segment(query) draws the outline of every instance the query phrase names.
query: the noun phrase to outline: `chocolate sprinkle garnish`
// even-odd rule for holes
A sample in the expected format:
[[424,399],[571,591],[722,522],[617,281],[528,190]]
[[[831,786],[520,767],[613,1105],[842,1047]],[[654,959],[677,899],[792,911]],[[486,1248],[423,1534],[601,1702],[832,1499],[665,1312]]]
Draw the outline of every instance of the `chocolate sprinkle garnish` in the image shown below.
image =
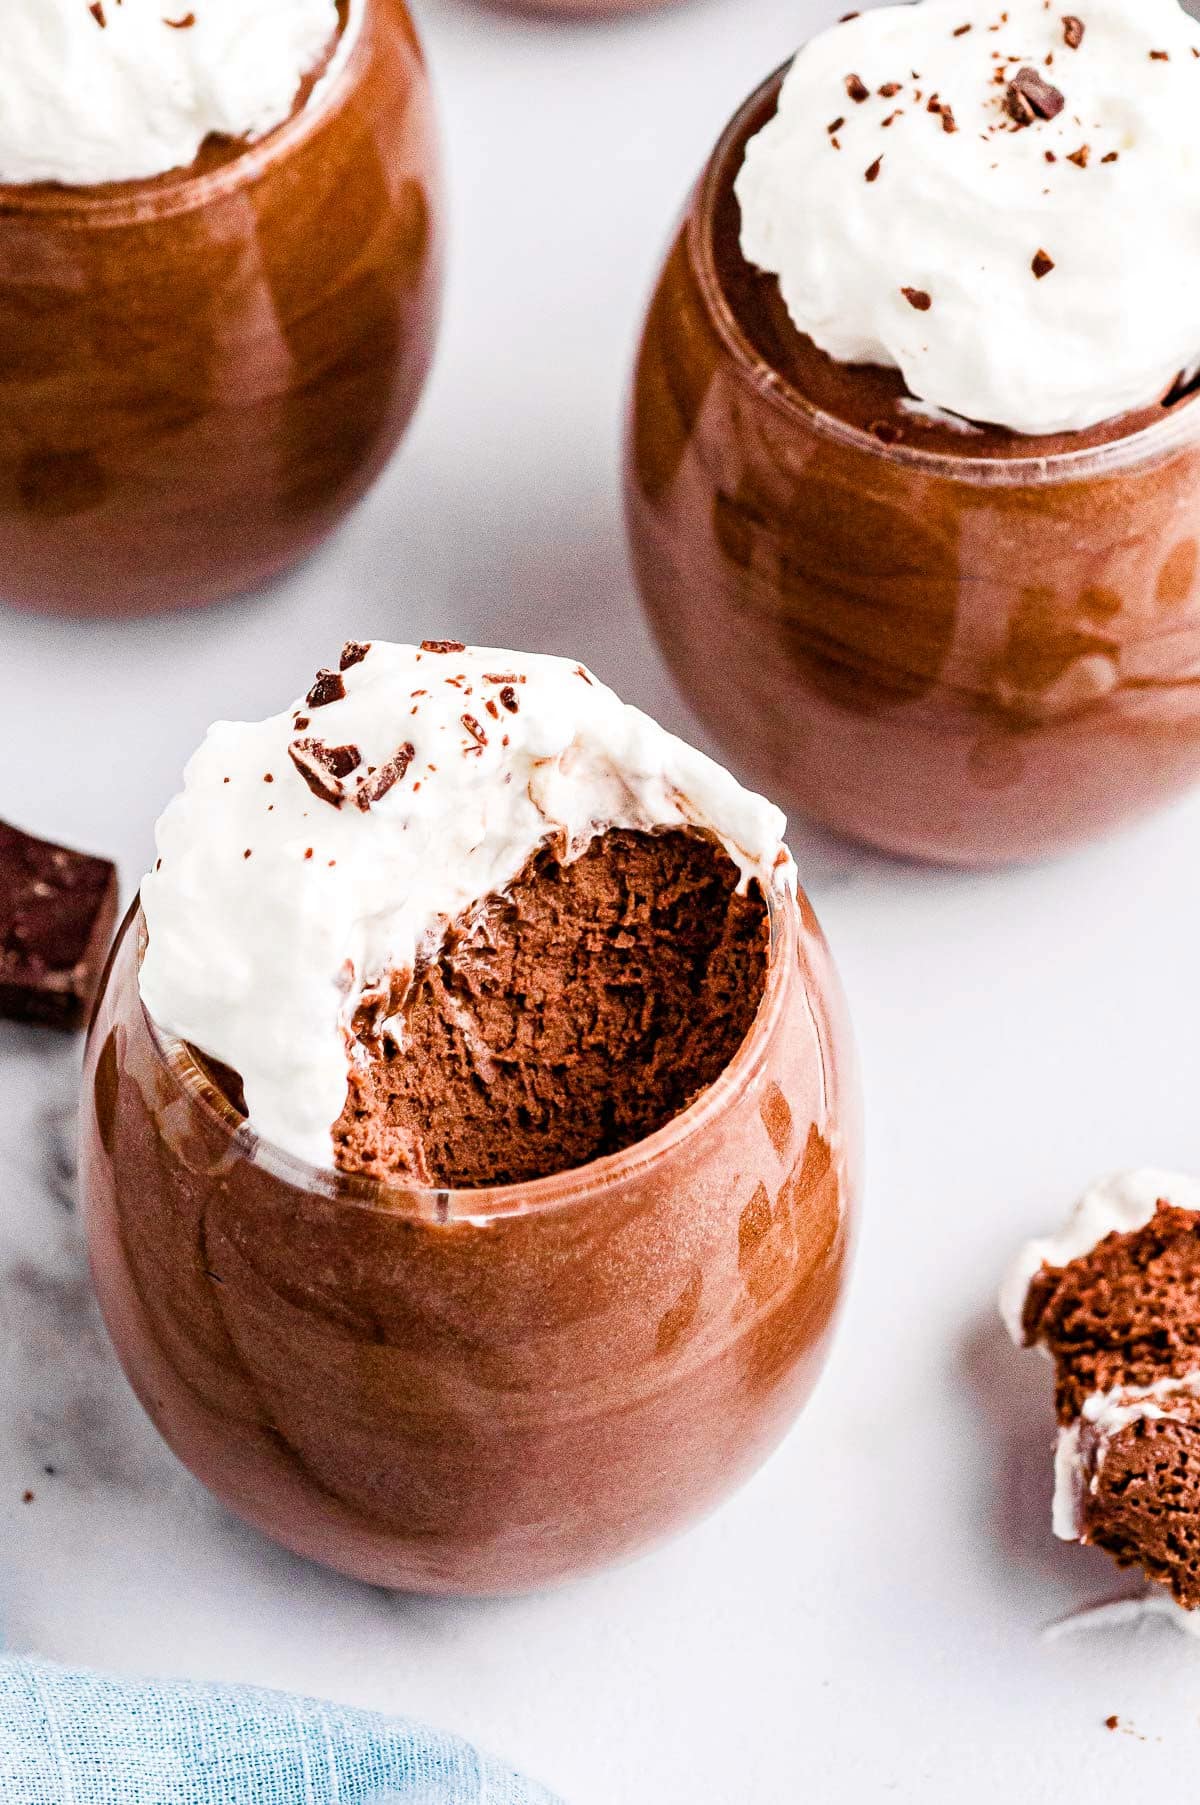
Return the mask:
[[485,674],[484,681],[499,685],[523,684],[527,681],[524,675],[508,673],[506,674]]
[[929,311],[932,305],[932,299],[929,292],[912,287],[904,286],[900,291],[914,309],[921,312]]
[[405,775],[415,756],[415,747],[406,741],[388,761],[358,786],[355,792],[355,803],[361,811],[366,812],[392,789]]
[[1081,169],[1086,169],[1089,164],[1091,152],[1089,146],[1085,144],[1074,152],[1067,154],[1066,160]]
[[839,116],[826,127],[827,133],[833,135],[843,127],[845,123],[845,116]]
[[519,711],[519,703],[514,688],[509,684],[500,690],[500,702],[508,712],[515,714]]
[[1114,150],[1106,154],[1101,160],[1103,164],[1111,164],[1119,161],[1119,152]]
[[100,0],[93,0],[88,9],[100,28],[106,28],[106,20],[104,10]]
[[355,746],[329,747],[314,739],[299,739],[288,746],[289,758],[314,795],[336,807],[340,807],[345,798],[340,780],[355,770],[361,762],[361,755]]
[[869,183],[873,183],[877,180],[881,170],[883,158],[881,154],[869,167],[865,172],[865,180]]
[[484,730],[474,716],[465,713],[460,718],[461,724],[476,742],[476,746],[468,749],[468,751],[480,750],[488,744],[487,736]]
[[1073,50],[1078,49],[1082,43],[1085,33],[1085,23],[1076,15],[1065,15],[1062,20],[1064,35],[1064,40],[1067,47]]
[[1047,121],[1057,116],[1065,107],[1065,97],[1060,91],[1045,81],[1033,68],[1026,66],[1006,85],[1005,108],[1010,117],[1019,125],[1030,125],[1036,117]]
[[900,92],[902,84],[894,81],[889,81],[880,86],[878,93],[881,97],[890,98]]
[[1149,52],[1150,60],[1169,61],[1169,52],[1162,50],[1153,50]]
[[305,700],[305,705],[309,708],[315,710],[344,698],[346,693],[345,684],[340,673],[325,669],[318,671],[317,677]]
[[358,642],[350,640],[345,643],[341,654],[339,664],[340,671],[344,672],[362,662],[371,650],[371,642]]
[[1053,260],[1044,249],[1039,249],[1033,257],[1031,266],[1033,273],[1038,280],[1042,279],[1056,267]]
[[179,30],[190,29],[196,25],[196,17],[194,12],[190,12],[179,19],[164,18],[163,23],[172,29]]
[[941,113],[943,130],[948,133],[956,132],[958,128],[952,109],[948,106],[942,106]]
[[971,23],[966,23],[954,29],[952,35],[957,38],[962,36],[970,32],[972,28]]
[[450,654],[463,652],[467,649],[464,643],[452,640],[426,640],[421,642],[420,651],[441,654]]
[[869,97],[869,90],[859,75],[852,73],[845,76],[845,88],[850,98],[857,103],[865,102]]

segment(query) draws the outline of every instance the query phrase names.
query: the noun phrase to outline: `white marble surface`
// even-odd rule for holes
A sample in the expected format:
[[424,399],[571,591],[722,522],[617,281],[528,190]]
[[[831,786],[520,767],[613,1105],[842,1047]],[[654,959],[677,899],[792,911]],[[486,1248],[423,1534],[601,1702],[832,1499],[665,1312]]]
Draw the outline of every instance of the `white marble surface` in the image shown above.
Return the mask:
[[[1048,1374],[1005,1344],[992,1307],[995,1282],[1017,1241],[1054,1223],[1087,1178],[1123,1163],[1200,1168],[1200,1040],[1195,1031],[1200,798],[1106,845],[1045,868],[980,879],[906,869],[798,837],[798,849],[850,991],[868,1079],[870,1187],[860,1262],[838,1350],[813,1405],[768,1468],[711,1522],[652,1558],[553,1595],[482,1605],[393,1598],[334,1578],[281,1553],[225,1516],[158,1445],[113,1366],[91,1306],[61,1149],[79,1049],[0,1027],[0,1616],[10,1647],[125,1669],[253,1679],[432,1717],[482,1739],[584,1805],[852,1805],[881,1797],[976,1805],[1110,1798],[1134,1787],[1172,1801],[1193,1797],[1200,1746],[1200,1650],[1159,1622],[1048,1642],[1043,1627],[1079,1606],[1130,1590],[1101,1557],[1052,1543]],[[615,480],[622,392],[639,313],[671,217],[716,130],[742,94],[832,7],[824,0],[711,0],[653,21],[574,31],[508,21],[456,0],[421,6],[451,146],[455,252],[442,357],[417,428],[387,479],[333,545],[271,595],[199,618],[104,629],[0,617],[0,814],[119,857],[127,891],[149,856],[151,823],[210,716],[277,707],[347,635],[454,635],[581,654],[628,696],[692,732],[642,629],[626,570]]]

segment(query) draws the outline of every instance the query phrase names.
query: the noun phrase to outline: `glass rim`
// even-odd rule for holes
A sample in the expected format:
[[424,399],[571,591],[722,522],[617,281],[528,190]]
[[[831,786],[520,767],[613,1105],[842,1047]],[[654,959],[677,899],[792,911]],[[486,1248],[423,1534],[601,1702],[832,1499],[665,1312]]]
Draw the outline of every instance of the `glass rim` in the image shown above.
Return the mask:
[[231,1153],[293,1188],[340,1205],[380,1210],[391,1216],[441,1224],[487,1222],[537,1214],[568,1205],[589,1194],[615,1188],[669,1156],[686,1150],[700,1133],[721,1120],[750,1083],[760,1074],[787,1002],[790,983],[802,978],[797,959],[802,895],[774,882],[765,894],[769,928],[767,981],[756,1014],[743,1040],[724,1070],[693,1102],[657,1130],[631,1146],[570,1169],[524,1182],[464,1189],[404,1185],[313,1165],[259,1137],[206,1073],[186,1042],[161,1030],[143,1005],[138,974],[148,932],[138,896],[133,900],[117,939],[134,932],[136,1002],[162,1067],[183,1094],[226,1138]]
[[930,450],[905,444],[887,444],[863,428],[852,425],[809,400],[758,352],[741,326],[719,279],[712,236],[717,203],[726,184],[730,161],[749,116],[788,75],[791,58],[760,83],[739,106],[721,134],[701,176],[685,225],[693,266],[711,323],[729,352],[738,375],[762,399],[788,418],[802,421],[811,431],[914,473],[928,473],[983,487],[1008,487],[1067,481],[1152,463],[1200,437],[1200,398],[1164,414],[1164,418],[1100,445],[1048,453],[1002,457]]
[[79,215],[82,222],[110,226],[172,217],[194,210],[258,177],[317,132],[328,116],[342,105],[347,90],[357,82],[370,43],[366,17],[377,0],[347,0],[346,23],[332,52],[332,63],[302,106],[261,138],[247,143],[223,163],[204,173],[192,173],[188,167],[164,171],[157,176],[104,184],[0,183],[0,212],[27,217]]

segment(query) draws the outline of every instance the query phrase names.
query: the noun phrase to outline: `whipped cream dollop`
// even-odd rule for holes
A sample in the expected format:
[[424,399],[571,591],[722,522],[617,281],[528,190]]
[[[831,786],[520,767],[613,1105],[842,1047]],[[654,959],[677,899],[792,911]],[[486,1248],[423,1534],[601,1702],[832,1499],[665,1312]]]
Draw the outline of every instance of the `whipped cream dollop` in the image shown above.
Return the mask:
[[339,21],[335,0],[153,0],[4,0],[0,62],[0,183],[52,182],[80,186],[151,178],[191,163],[210,134],[255,140],[289,118],[304,80],[319,69],[335,42]]
[[1172,0],[921,0],[864,13],[821,34],[800,51],[783,85],[777,114],[750,143],[736,185],[747,261],[776,277],[794,325],[837,361],[897,367],[914,398],[958,415],[1034,435],[1081,430],[1156,401],[1200,359],[1200,324],[1194,300],[1200,281],[1200,28]]
[[241,1074],[250,1123],[262,1138],[314,1165],[333,1164],[332,1131],[345,1103],[355,1012],[363,998],[436,953],[447,928],[514,882],[534,852],[551,840],[569,860],[607,830],[694,827],[716,835],[738,868],[743,888],[756,879],[765,894],[795,890],[795,868],[783,844],[786,820],[775,806],[742,788],[727,771],[621,700],[581,665],[553,657],[430,642],[421,646],[347,644],[336,671],[322,672],[305,699],[261,723],[217,723],[187,766],[183,788],[157,825],[158,863],[141,888],[149,939],[140,973],[143,1003],[157,1025]]

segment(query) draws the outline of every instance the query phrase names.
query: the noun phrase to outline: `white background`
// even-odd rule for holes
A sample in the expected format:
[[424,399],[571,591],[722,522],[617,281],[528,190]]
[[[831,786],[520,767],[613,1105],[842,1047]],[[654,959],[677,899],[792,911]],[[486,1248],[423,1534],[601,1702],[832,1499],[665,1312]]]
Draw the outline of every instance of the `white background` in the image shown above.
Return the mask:
[[[1100,848],[1039,869],[981,878],[905,868],[795,835],[803,869],[840,962],[860,1035],[869,1105],[869,1195],[858,1271],[835,1356],[813,1404],[767,1469],[715,1518],[662,1553],[553,1595],[486,1605],[399,1599],[337,1579],[281,1553],[228,1518],[164,1452],[127,1394],[96,1325],[58,1153],[79,1049],[0,1026],[0,1612],[9,1647],[113,1667],[261,1681],[432,1718],[482,1740],[581,1805],[831,1805],[890,1797],[982,1805],[1113,1798],[1131,1788],[1191,1801],[1200,1753],[1200,1650],[1160,1623],[1047,1643],[1043,1627],[1081,1605],[1131,1588],[1101,1557],[1051,1542],[1048,1371],[1008,1348],[994,1319],[993,1288],[1017,1240],[1053,1224],[1091,1175],[1128,1162],[1200,1167],[1200,1056],[1196,1029],[1198,799]],[[414,433],[370,501],[315,561],[268,595],[199,617],[101,628],[0,616],[0,815],[119,859],[127,894],[150,856],[152,823],[210,717],[275,711],[351,636],[453,636],[580,655],[633,701],[702,740],[672,691],[642,625],[626,568],[616,476],[624,389],[639,318],[671,220],[720,126],[750,87],[841,6],[828,0],[711,0],[646,21],[586,29],[515,22],[455,0],[420,5],[448,140],[454,239],[447,316],[437,370]]]

